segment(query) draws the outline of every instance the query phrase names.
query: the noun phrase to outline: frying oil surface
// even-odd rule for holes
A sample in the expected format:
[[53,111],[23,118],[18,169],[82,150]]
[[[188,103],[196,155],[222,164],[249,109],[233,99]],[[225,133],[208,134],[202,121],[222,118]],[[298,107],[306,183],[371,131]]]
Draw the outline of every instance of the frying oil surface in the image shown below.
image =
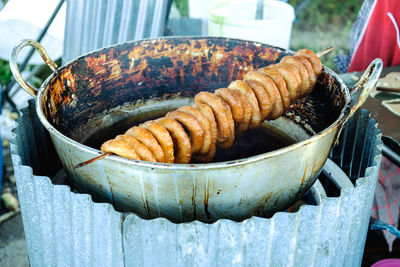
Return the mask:
[[234,145],[228,149],[218,149],[215,157],[213,162],[218,162],[234,160],[241,159],[261,154],[282,148],[290,145],[296,142],[290,137],[277,129],[263,122],[257,129],[247,130],[245,134],[239,137],[236,137]]
[[[236,137],[234,145],[228,149],[217,149],[217,152],[213,162],[219,162],[242,159],[279,149],[295,143],[295,141],[287,135],[278,129],[266,123],[262,123],[257,129],[247,130],[245,134],[239,137]],[[166,114],[169,110],[161,109],[150,111],[124,119],[107,127],[100,129],[86,139],[83,143],[86,145],[96,149],[99,149],[102,143],[117,136],[117,135],[125,133],[130,127],[138,125],[143,122],[153,119],[159,118]],[[193,160],[192,163],[196,163]]]

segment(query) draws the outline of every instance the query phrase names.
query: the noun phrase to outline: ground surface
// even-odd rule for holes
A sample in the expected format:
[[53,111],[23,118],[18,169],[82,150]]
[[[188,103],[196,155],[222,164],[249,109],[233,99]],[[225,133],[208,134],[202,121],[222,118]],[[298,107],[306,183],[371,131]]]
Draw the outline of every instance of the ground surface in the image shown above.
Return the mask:
[[17,213],[16,215],[0,224],[1,231],[0,232],[0,266],[9,266],[20,267],[29,265],[28,256],[23,228],[21,214]]
[[[2,206],[0,215],[0,266],[13,266],[17,267],[29,265],[28,256],[21,214],[20,212],[13,213],[7,210]],[[17,196],[14,172],[13,173],[12,163],[10,155],[9,146],[3,147],[4,155],[4,167],[3,188],[9,188],[15,196]],[[11,214],[11,217],[7,216]]]

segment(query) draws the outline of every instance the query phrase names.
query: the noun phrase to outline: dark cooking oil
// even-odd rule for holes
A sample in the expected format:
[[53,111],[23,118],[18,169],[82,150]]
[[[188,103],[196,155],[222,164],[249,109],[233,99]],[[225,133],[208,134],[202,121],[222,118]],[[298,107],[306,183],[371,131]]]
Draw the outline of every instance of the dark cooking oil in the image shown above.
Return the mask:
[[147,113],[126,118],[119,121],[118,122],[106,127],[104,127],[98,130],[91,135],[85,140],[82,142],[86,145],[94,148],[99,149],[104,142],[117,136],[118,135],[123,134],[130,128],[138,125],[146,121],[156,119],[161,117],[166,114],[167,111],[159,111],[152,113]]
[[241,159],[257,155],[279,149],[290,145],[294,143],[294,140],[287,135],[275,128],[265,123],[255,129],[247,130],[245,134],[241,136],[236,138],[234,144],[231,148],[227,149],[218,149],[215,157],[214,162],[228,161],[233,160]]
[[[234,145],[228,149],[217,149],[217,152],[213,162],[218,162],[242,159],[252,156],[257,155],[279,149],[290,145],[294,143],[294,140],[276,128],[263,122],[258,128],[249,130],[243,135],[239,137],[236,137]],[[139,124],[145,121],[161,117],[163,115],[158,113],[151,116],[147,115],[146,117],[140,116],[130,117],[112,125],[99,130],[93,134],[84,141],[84,144],[94,148],[99,149],[102,143],[120,134],[122,134],[131,127]]]

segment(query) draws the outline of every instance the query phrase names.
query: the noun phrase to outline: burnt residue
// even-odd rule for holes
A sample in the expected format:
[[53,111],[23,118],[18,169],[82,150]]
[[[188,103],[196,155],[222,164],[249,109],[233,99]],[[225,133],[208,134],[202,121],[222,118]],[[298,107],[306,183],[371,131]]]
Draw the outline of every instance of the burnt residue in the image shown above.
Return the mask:
[[[281,58],[289,53],[281,49],[262,44],[239,40],[222,38],[200,38],[171,38],[156,40],[146,40],[126,43],[103,49],[78,58],[69,64],[58,69],[56,74],[47,85],[48,90],[44,96],[42,107],[47,118],[54,126],[64,134],[74,139],[74,133],[78,132],[93,119],[106,114],[110,110],[124,104],[151,99],[162,99],[179,93],[183,96],[193,96],[202,91],[213,91],[219,88],[228,86],[231,81],[243,78],[245,72],[275,63]],[[290,117],[298,117],[317,132],[321,131],[337,119],[344,104],[343,89],[332,76],[324,72],[318,80],[316,88],[310,96],[297,102],[285,116]]]
[[315,86],[311,94],[304,98],[300,99],[286,112],[285,116],[297,122],[302,125],[311,127],[311,129],[305,128],[305,129],[311,136],[313,132],[318,133],[325,129],[337,120],[346,104],[346,92],[344,87],[333,77],[324,70],[319,77]]
[[47,85],[48,89],[43,106],[44,112],[48,119],[55,127],[68,136],[73,137],[73,132],[87,123],[94,117],[122,104],[139,100],[164,97],[168,95],[180,92],[186,95],[193,96],[201,91],[213,91],[219,88],[228,86],[231,81],[242,78],[247,71],[274,63],[282,51],[265,45],[257,45],[251,42],[221,38],[169,38],[158,40],[149,40],[126,43],[107,48],[79,58],[67,65],[60,68],[54,78]]

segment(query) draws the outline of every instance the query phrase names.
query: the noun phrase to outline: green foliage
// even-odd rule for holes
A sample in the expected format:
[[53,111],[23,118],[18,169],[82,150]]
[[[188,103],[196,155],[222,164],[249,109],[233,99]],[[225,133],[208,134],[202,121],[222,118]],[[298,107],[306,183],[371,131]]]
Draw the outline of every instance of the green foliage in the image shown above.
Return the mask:
[[[339,0],[335,1],[331,0],[327,1],[314,0],[310,0],[308,4],[297,15],[296,22],[296,26],[302,29],[309,29],[307,30],[318,28],[323,29],[330,25],[344,25],[348,24],[348,21],[354,21],[361,7],[363,0]],[[306,0],[290,0],[289,2],[295,9],[301,5]]]
[[[296,20],[293,26],[290,48],[295,51],[302,48],[308,48],[314,51],[319,51],[332,45],[336,50],[322,58],[323,64],[331,68],[332,70],[337,71],[334,61],[336,55],[349,53],[349,39],[350,29],[356,18],[361,7],[363,0],[340,0],[336,1],[330,0],[323,1],[315,0],[310,0],[308,4],[297,14]],[[306,0],[290,0],[289,2],[295,9],[300,7]]]
[[2,59],[0,59],[0,85],[5,85],[10,81],[11,77],[11,71],[9,67],[9,62]]
[[175,0],[175,3],[182,17],[187,17],[189,12],[188,9],[188,0]]

